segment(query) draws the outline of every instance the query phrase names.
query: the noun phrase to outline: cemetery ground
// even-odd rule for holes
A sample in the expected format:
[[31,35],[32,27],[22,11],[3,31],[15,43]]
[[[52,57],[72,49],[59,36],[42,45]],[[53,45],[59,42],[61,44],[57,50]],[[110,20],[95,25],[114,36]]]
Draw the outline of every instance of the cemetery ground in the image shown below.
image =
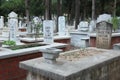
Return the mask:
[[[37,17],[34,18],[29,27],[24,27],[24,22],[22,25],[22,21],[18,21],[18,16],[15,12],[11,12],[8,16],[8,26],[6,27],[2,24],[4,24],[3,17],[1,17],[0,21],[2,25],[0,25],[1,29],[0,38],[0,80],[120,80],[120,47],[120,33],[113,33],[112,28],[113,24],[107,21],[112,18],[111,17],[110,15],[106,14],[100,15],[97,19],[96,21],[91,21],[90,23],[86,21],[81,21],[78,26],[78,29],[76,30],[71,27],[66,27],[65,18],[64,16],[60,16],[58,20],[58,33],[54,33],[54,31],[55,21],[51,20],[44,20],[43,22]],[[19,23],[19,28],[18,26]]]

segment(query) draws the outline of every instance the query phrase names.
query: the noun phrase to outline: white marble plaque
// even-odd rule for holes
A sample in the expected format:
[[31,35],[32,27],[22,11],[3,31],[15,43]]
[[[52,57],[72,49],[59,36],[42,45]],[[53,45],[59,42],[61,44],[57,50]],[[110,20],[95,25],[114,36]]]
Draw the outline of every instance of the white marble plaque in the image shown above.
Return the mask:
[[53,39],[53,21],[51,20],[47,20],[43,21],[43,30],[44,42],[47,43],[53,43],[54,42]]
[[66,31],[65,24],[65,17],[64,16],[60,16],[58,19],[58,32],[59,36],[65,36],[66,34],[65,29]]

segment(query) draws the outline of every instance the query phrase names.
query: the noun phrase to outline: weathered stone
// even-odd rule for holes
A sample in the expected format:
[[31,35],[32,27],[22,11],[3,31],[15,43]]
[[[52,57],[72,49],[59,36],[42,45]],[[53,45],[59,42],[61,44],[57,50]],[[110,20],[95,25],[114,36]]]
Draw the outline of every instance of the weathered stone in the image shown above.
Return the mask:
[[101,21],[103,22],[97,23],[96,29],[97,27],[97,31],[96,44],[97,49],[98,48],[109,49],[111,44],[111,40],[112,28],[112,24],[109,23],[105,21]]
[[62,50],[54,48],[47,48],[45,49],[40,49],[40,50],[43,54],[44,59],[45,57],[45,62],[50,63],[55,63],[56,62],[56,58],[60,57],[59,56],[59,53],[63,51]]
[[[33,73],[34,79],[35,80],[42,80],[34,77],[38,76],[44,76],[44,78],[43,80],[74,80],[120,80],[120,56],[119,51],[107,50],[102,49],[98,49],[98,50],[102,50],[104,51],[103,53],[92,56],[90,56],[86,58],[82,58],[78,61],[76,61],[72,62],[59,59],[58,60],[56,64],[47,64],[43,62],[43,58],[39,58],[22,62],[20,63],[20,67],[27,70],[32,73]],[[34,75],[35,72],[36,75]]]
[[118,44],[114,44],[113,47],[114,50],[120,50],[120,43],[116,43]]

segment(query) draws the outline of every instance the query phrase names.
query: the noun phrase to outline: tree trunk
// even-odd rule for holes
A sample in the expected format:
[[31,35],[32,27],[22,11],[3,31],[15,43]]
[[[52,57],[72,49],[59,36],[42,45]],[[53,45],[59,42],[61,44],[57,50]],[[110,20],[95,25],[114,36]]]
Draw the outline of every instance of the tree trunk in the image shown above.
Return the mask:
[[29,18],[30,20],[29,16],[30,18],[29,13],[29,0],[25,0],[25,8],[27,20],[26,19],[27,26],[29,23]]
[[92,0],[92,20],[95,20],[95,0]]
[[58,16],[62,16],[62,0],[57,0],[57,14]]
[[116,14],[116,6],[117,0],[114,0],[114,6],[113,15],[115,18]]
[[45,20],[51,20],[51,0],[45,0]]
[[71,9],[69,13],[70,17],[69,15],[69,22],[67,22],[71,25],[75,24],[74,23],[75,13],[75,1],[73,1],[71,5],[70,4]]
[[101,5],[101,13],[102,15],[105,11],[104,9],[105,7],[105,0],[102,0],[100,1]]
[[56,28],[56,32],[58,32],[58,20],[59,16],[62,16],[62,0],[57,0],[57,19]]
[[79,23],[80,11],[80,0],[75,0],[75,6],[76,4],[75,9],[75,28],[76,30]]

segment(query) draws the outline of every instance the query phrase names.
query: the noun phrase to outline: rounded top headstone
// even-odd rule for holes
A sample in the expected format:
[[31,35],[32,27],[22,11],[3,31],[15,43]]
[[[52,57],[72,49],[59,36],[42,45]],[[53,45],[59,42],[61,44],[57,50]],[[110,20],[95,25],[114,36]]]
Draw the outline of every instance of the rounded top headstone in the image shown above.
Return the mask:
[[10,17],[14,17],[12,18],[19,16],[14,12],[13,11],[7,15]]
[[99,17],[97,19],[97,23],[104,21],[109,22],[111,19],[112,18],[110,14],[101,14],[103,15],[99,15]]
[[83,27],[88,27],[88,24],[90,24],[86,21],[81,21],[79,24],[80,27],[85,28]]

